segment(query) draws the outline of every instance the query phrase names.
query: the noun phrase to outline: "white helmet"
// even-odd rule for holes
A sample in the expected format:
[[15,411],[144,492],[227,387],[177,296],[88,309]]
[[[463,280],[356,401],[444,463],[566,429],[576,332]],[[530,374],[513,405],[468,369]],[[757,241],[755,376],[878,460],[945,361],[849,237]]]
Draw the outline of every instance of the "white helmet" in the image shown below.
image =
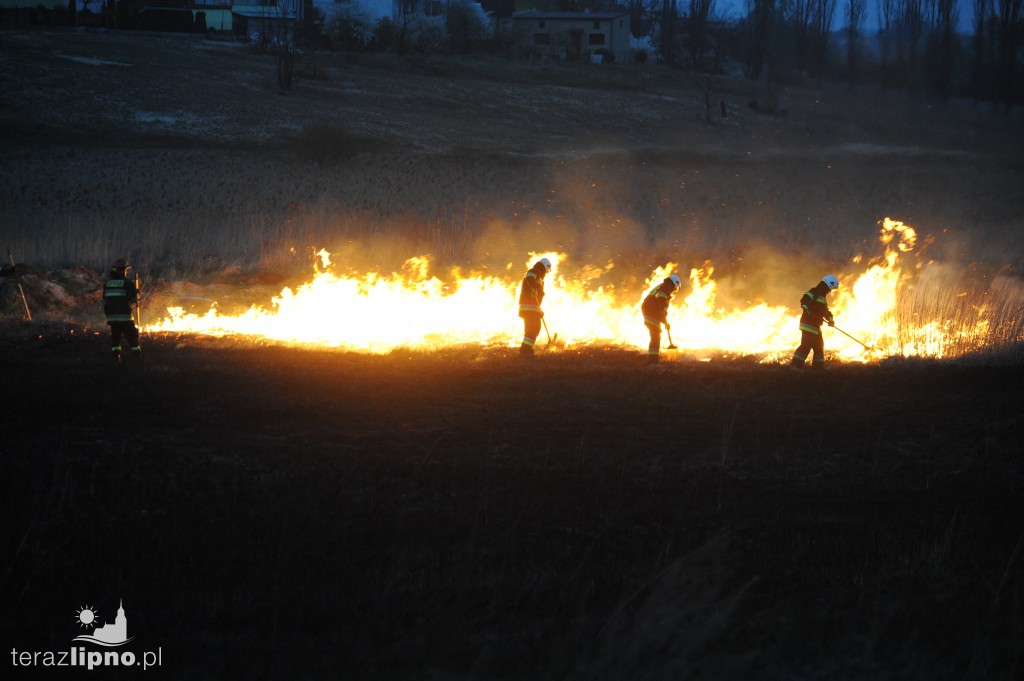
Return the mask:
[[830,274],[826,275],[822,278],[822,282],[826,283],[830,290],[834,290],[838,288],[839,282],[836,276]]
[[671,274],[668,278],[675,286],[678,289],[680,286],[680,280],[679,276],[675,274]]
[[539,260],[540,263],[543,264],[547,272],[551,272],[552,266],[550,261],[548,258],[544,257]]

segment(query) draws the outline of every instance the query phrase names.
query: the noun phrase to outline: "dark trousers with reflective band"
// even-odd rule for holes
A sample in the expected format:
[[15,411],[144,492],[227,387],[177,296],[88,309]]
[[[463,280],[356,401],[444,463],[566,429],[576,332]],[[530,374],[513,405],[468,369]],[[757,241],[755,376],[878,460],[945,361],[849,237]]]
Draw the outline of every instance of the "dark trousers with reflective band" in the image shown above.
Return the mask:
[[132,351],[137,352],[141,352],[140,343],[139,332],[133,321],[107,321],[111,331],[111,348],[113,353],[118,354],[122,351],[121,342],[122,335],[130,346]]
[[660,353],[661,329],[661,324],[652,320],[647,320],[645,317],[645,325],[649,333],[650,337],[648,352],[648,357],[658,357]]
[[795,352],[791,362],[791,366],[796,367],[802,367],[809,356],[813,353],[812,366],[821,366],[824,362],[824,349],[823,338],[820,332],[820,329],[816,332],[801,329],[801,343]]
[[524,322],[524,336],[520,351],[522,354],[532,354],[534,345],[540,333],[542,325],[540,312],[523,312],[519,313]]

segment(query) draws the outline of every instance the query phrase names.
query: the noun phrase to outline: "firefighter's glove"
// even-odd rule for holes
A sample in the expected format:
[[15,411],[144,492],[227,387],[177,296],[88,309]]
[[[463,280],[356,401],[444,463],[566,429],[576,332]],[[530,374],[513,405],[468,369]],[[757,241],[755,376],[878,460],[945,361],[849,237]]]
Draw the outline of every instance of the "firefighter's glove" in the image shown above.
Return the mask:
[[666,330],[670,330],[670,325],[668,322],[664,322],[664,326]]
[[826,320],[827,324],[831,327],[835,327],[834,318],[830,316]]

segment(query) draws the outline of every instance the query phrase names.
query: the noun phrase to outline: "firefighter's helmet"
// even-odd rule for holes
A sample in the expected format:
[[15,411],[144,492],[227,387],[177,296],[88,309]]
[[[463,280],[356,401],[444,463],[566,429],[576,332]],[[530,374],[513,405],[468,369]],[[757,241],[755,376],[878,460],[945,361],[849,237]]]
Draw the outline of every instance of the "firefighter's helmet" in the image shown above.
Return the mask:
[[671,274],[668,278],[672,283],[677,290],[680,286],[680,280],[679,276],[675,274]]
[[123,258],[118,258],[113,262],[112,269],[117,270],[125,270],[129,268],[127,261]]
[[822,278],[822,282],[826,283],[830,290],[834,290],[838,288],[839,282],[836,276],[830,274],[826,275]]
[[546,272],[550,273],[552,266],[551,262],[548,258],[544,257],[539,260],[539,263],[543,264],[545,268]]

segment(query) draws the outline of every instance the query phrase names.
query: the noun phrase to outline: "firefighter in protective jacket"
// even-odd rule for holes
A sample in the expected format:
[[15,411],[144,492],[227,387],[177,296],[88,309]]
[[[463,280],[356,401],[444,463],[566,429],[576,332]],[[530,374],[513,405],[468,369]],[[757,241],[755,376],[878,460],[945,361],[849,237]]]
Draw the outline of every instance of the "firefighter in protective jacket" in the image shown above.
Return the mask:
[[830,326],[834,326],[834,317],[828,307],[826,296],[833,290],[837,289],[839,285],[838,279],[833,275],[825,275],[817,285],[804,293],[801,299],[802,314],[800,320],[801,342],[794,353],[790,366],[797,369],[802,368],[809,355],[813,353],[812,368],[822,368],[824,363],[824,346],[821,328],[823,322]]
[[103,305],[107,323],[111,331],[111,349],[114,359],[120,361],[122,354],[121,336],[129,343],[132,357],[141,358],[141,350],[138,330],[133,317],[133,309],[138,300],[138,291],[134,282],[128,277],[127,272],[130,267],[123,258],[118,258],[112,265],[103,290]]
[[519,316],[524,322],[524,335],[520,350],[520,355],[526,357],[532,357],[534,353],[534,345],[541,329],[543,314],[541,307],[544,296],[544,278],[551,270],[551,261],[547,258],[541,258],[525,275],[522,281],[519,302]]
[[650,291],[641,306],[645,325],[649,331],[650,339],[648,354],[648,361],[653,364],[659,361],[661,335],[661,327],[670,328],[667,318],[668,307],[673,294],[677,291],[680,285],[680,279],[676,274],[672,274]]

